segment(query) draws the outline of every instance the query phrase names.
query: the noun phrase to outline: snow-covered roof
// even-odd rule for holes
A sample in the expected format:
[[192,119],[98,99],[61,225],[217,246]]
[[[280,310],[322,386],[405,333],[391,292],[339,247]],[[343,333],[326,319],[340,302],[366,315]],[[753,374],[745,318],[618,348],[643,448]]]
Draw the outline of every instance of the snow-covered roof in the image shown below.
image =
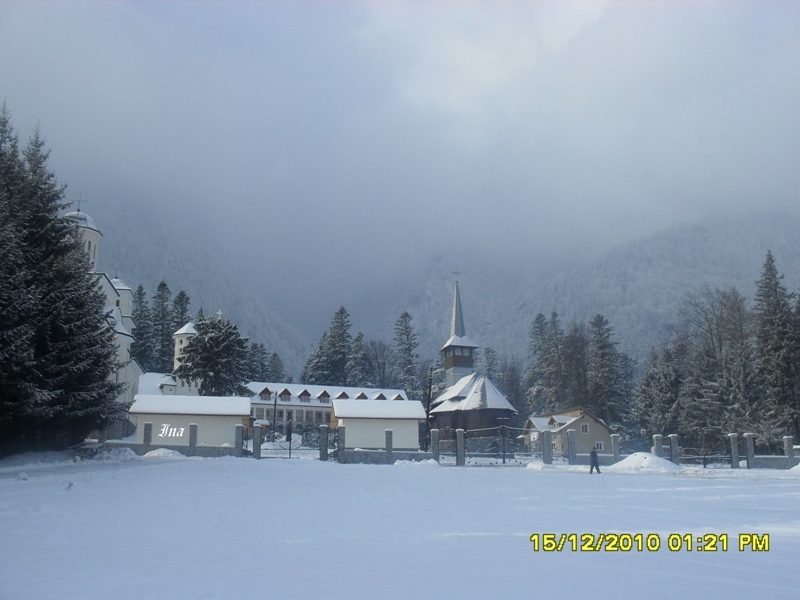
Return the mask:
[[409,401],[404,391],[400,389],[366,388],[324,385],[312,385],[275,382],[251,382],[246,386],[254,392],[253,401],[261,401],[260,394],[270,395],[276,392],[280,395],[285,389],[289,392],[292,400],[298,400],[303,392],[308,392],[308,402],[303,403],[319,404],[322,397],[329,400],[322,404],[329,405],[332,398],[353,399],[363,394],[363,398],[368,400],[377,399],[382,395],[386,398],[385,402],[398,401]]
[[194,323],[190,321],[181,328],[174,333],[173,336],[182,335],[196,335],[196,330],[194,326]]
[[119,307],[115,307],[107,313],[109,317],[114,321],[114,326],[116,333],[127,336],[132,337],[131,333],[127,331],[123,324],[123,318]]
[[513,412],[517,412],[497,387],[484,375],[472,374],[461,379],[448,389],[435,400],[434,404],[439,404],[430,412],[433,414],[449,412],[458,410],[497,409],[509,410]]
[[141,375],[140,374],[138,390],[140,395],[158,395],[162,394],[161,385],[177,385],[176,380],[171,375],[160,373],[148,372]]
[[250,416],[250,399],[245,397],[188,396],[153,394],[137,394],[129,412],[133,414],[165,414],[200,415]]
[[541,417],[530,417],[529,420],[532,426],[532,429],[535,429],[539,431],[543,431],[551,428],[549,418]]
[[442,350],[451,346],[460,346],[466,348],[479,348],[481,347],[470,339],[469,340],[469,336],[463,335],[454,335],[439,349]]
[[115,289],[120,290],[131,290],[131,288],[120,279],[118,278],[112,278],[111,282]]
[[359,400],[353,399],[333,400],[333,418],[379,419],[403,419],[424,420],[426,416],[422,403],[416,400],[410,401]]
[[77,210],[65,214],[64,217],[76,221],[79,226],[87,228],[93,229],[99,232],[99,230],[94,221],[89,215],[84,212]]

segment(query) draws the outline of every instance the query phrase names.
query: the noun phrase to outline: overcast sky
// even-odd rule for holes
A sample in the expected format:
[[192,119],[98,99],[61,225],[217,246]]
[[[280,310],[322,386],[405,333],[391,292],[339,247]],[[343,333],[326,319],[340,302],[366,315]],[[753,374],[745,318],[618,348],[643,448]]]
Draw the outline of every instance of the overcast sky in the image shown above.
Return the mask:
[[[144,203],[166,204],[199,215],[221,239],[235,232],[244,255],[257,256],[275,278],[291,286],[301,281],[345,281],[380,264],[385,273],[408,268],[438,249],[468,247],[510,263],[526,264],[557,255],[583,256],[669,225],[719,211],[741,211],[760,206],[796,211],[800,205],[800,2],[791,2],[331,2],[88,2],[4,2],[0,3],[0,91],[23,138],[38,121],[53,150],[51,165],[73,196],[101,193]],[[104,198],[88,198],[87,213]]]

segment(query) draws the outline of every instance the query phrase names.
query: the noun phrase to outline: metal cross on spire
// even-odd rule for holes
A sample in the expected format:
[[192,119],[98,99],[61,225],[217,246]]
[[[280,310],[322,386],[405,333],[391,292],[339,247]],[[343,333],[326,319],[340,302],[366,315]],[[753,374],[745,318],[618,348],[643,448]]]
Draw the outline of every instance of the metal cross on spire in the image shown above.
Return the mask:
[[221,318],[223,314],[221,310],[222,309],[218,309],[217,313],[218,320],[221,320]]

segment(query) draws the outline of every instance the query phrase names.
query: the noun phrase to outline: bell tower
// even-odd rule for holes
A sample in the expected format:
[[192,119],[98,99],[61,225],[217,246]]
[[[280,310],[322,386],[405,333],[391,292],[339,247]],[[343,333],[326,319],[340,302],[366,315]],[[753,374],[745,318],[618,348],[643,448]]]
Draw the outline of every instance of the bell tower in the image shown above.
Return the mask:
[[458,280],[455,281],[454,298],[450,332],[450,337],[446,343],[441,349],[445,370],[446,387],[454,385],[461,378],[470,375],[474,372],[474,360],[475,352],[479,346],[466,335],[460,297]]

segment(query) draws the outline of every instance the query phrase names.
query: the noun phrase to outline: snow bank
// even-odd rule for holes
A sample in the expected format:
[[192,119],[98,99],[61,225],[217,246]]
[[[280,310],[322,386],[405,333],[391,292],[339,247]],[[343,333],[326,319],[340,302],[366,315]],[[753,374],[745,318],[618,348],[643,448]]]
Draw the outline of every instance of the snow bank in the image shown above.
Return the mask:
[[667,460],[648,453],[638,452],[631,455],[625,459],[613,465],[604,468],[605,471],[612,472],[653,472],[658,473],[677,472],[681,471],[681,467]]
[[398,460],[394,462],[394,466],[407,467],[421,466],[426,467],[439,467],[441,466],[438,462],[433,459],[428,459],[420,461],[406,460]]
[[542,460],[533,460],[526,465],[526,470],[548,470],[557,469],[558,467],[551,465],[545,465]]
[[165,448],[159,448],[149,452],[144,455],[145,458],[188,458],[181,453],[179,451]]
[[102,451],[91,459],[95,461],[131,461],[140,460],[140,459],[131,448],[113,448]]

